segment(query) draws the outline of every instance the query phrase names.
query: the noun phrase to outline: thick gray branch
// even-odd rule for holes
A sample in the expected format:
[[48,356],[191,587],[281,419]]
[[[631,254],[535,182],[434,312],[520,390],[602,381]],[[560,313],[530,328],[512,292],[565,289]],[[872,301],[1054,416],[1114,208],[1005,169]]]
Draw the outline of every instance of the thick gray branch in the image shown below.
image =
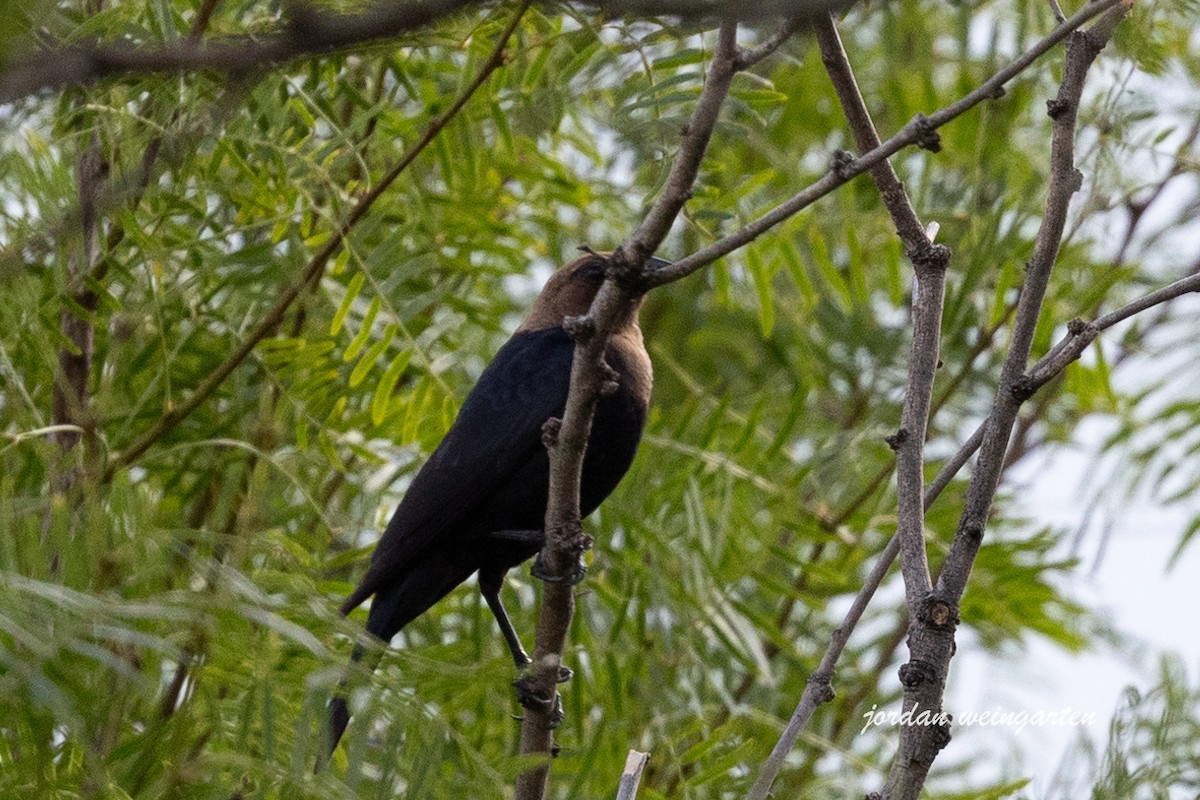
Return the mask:
[[[1021,404],[1026,397],[1025,370],[1053,265],[1057,257],[1071,197],[1080,187],[1081,177],[1073,162],[1077,113],[1086,73],[1105,44],[1113,26],[1129,9],[1124,3],[1103,16],[1089,31],[1070,34],[1064,65],[1063,77],[1057,97],[1047,103],[1053,122],[1051,149],[1051,174],[1046,208],[1026,271],[1011,338],[989,420],[985,424],[980,451],[948,557],[933,591],[921,602],[913,618],[909,636],[910,659],[899,671],[904,688],[904,711],[916,709],[939,716],[958,618],[958,605],[979,546],[1004,465],[1009,438]],[[883,795],[891,800],[917,800],[934,759],[949,740],[948,723],[903,725],[899,748]]]
[[[899,527],[857,595],[841,626],[835,630],[817,670],[809,679],[796,710],[748,794],[746,800],[764,800],[785,759],[817,706],[834,698],[833,672],[847,641],[899,551],[910,609],[914,609],[932,586],[923,535],[925,509],[937,494],[925,495],[923,451],[939,354],[945,275],[949,261],[949,249],[931,244],[910,202],[905,189],[886,158],[870,168],[871,175],[913,263],[916,276],[913,340],[900,430],[888,440],[897,452]],[[881,146],[875,126],[865,105],[832,18],[828,15],[813,22],[822,56],[860,151],[869,151]]]

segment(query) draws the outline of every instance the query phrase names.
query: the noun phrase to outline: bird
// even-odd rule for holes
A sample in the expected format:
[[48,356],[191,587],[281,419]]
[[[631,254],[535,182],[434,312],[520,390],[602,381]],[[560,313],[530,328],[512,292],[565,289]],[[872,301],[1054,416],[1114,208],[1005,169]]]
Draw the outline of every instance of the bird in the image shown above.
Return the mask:
[[[582,248],[586,252],[552,274],[524,320],[483,371],[444,438],[413,479],[376,546],[364,576],[339,609],[343,617],[371,598],[365,630],[384,643],[476,572],[479,589],[494,616],[518,670],[532,664],[499,597],[506,573],[538,553],[544,542],[544,517],[548,499],[549,459],[543,440],[543,424],[564,414],[575,344],[563,321],[587,313],[610,268],[608,255]],[[583,466],[580,490],[580,513],[585,518],[614,490],[634,460],[647,417],[654,373],[637,318],[643,296],[638,296],[614,329],[604,357],[617,386],[598,399]],[[350,721],[343,685],[328,704],[327,753],[332,753]],[[351,655],[352,663],[361,659],[365,651],[360,643]],[[646,266],[656,268],[669,263],[652,256]]]

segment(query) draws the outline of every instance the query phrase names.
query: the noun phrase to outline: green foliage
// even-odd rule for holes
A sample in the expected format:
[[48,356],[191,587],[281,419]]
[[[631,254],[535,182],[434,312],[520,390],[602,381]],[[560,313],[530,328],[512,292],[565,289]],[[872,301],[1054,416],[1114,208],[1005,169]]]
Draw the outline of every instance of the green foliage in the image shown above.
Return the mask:
[[[311,774],[320,715],[363,621],[336,617],[379,529],[547,273],[582,243],[606,249],[625,237],[661,186],[706,71],[714,34],[667,20],[607,21],[583,11],[539,5],[524,16],[504,64],[354,228],[323,274],[213,395],[109,481],[97,467],[190,398],[297,280],[357,202],[405,153],[477,72],[516,6],[505,2],[390,42],[229,81],[205,75],[130,77],[16,105],[3,131],[0,296],[0,730],[0,796],[149,798],[504,797],[520,767],[510,662],[478,593],[466,585],[404,631],[352,704],[357,716],[330,772]],[[862,178],[704,273],[651,294],[641,316],[657,373],[652,418],[638,460],[619,490],[588,523],[598,542],[572,634],[554,797],[610,797],[628,747],[652,751],[643,797],[724,798],[743,792],[785,721],[847,604],[895,527],[892,456],[883,439],[898,425],[907,364],[911,274],[874,187]],[[907,150],[893,159],[920,213],[954,251],[928,456],[935,471],[978,421],[994,390],[1011,312],[1045,197],[1048,122],[1042,109],[1062,56],[1055,54],[944,131],[941,154]],[[736,81],[684,221],[661,255],[679,256],[743,225],[820,176],[849,138],[814,44],[803,36]],[[912,0],[853,11],[841,27],[869,105],[884,133],[965,93],[1053,24],[1045,3],[941,6]],[[1125,159],[1158,146],[1163,124],[1145,117],[1127,95],[1097,91],[1085,112],[1081,166],[1092,194],[1059,263],[1035,349],[1045,353],[1070,319],[1112,307],[1162,281],[1136,247],[1116,270],[1097,247],[1101,223],[1145,182]],[[894,575],[850,642],[837,676],[838,700],[822,710],[776,787],[779,796],[855,797],[877,787],[893,744],[885,733],[858,734],[861,708],[896,700],[895,666],[905,631]],[[1063,588],[1076,565],[1059,557],[1060,535],[1018,518],[1003,497],[961,613],[984,647],[999,650],[1042,636],[1072,650],[1088,646],[1088,616]],[[1066,444],[1082,418],[1116,415],[1126,426],[1114,442],[1150,481],[1163,471],[1153,442],[1132,449],[1134,435],[1160,423],[1181,439],[1200,429],[1194,400],[1163,407],[1119,388],[1120,359],[1106,349],[1037,395],[1018,454]],[[64,457],[49,427],[64,308],[85,316],[96,331],[87,410],[95,438]],[[90,17],[65,7],[36,18],[48,37],[174,40],[188,31],[191,3],[117,3]],[[75,164],[94,135],[110,168],[94,312],[79,307],[69,275],[82,250]],[[1178,3],[1148,11],[1113,65],[1197,72]],[[243,3],[220,6],[211,34],[270,28],[275,6]],[[954,533],[964,485],[957,480],[930,511],[927,529],[935,554]],[[515,571],[506,587],[519,630],[532,632],[538,585]],[[137,178],[147,152],[159,152],[144,193]],[[971,792],[1000,798],[1016,785]]]
[[1188,678],[1187,669],[1176,657],[1164,657],[1159,664],[1157,680],[1150,690],[1142,691],[1132,685],[1124,691],[1120,705],[1109,726],[1107,741],[1100,746],[1083,739],[1067,756],[1049,796],[1066,798],[1087,796],[1095,800],[1155,800],[1188,795],[1200,790],[1200,774],[1195,757],[1195,745],[1200,717],[1200,692]]

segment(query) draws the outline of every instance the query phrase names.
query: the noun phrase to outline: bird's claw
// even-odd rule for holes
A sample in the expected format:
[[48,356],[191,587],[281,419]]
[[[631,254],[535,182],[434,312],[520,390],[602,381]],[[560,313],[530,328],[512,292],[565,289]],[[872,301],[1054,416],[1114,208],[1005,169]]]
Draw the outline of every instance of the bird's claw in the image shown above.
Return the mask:
[[[535,675],[531,671],[513,681],[518,701],[524,708],[548,714],[550,730],[559,727],[565,716],[561,696],[556,690],[551,697],[547,697],[539,692]],[[562,670],[558,678],[562,678]]]
[[587,569],[581,557],[573,566],[571,570],[567,575],[561,576],[550,574],[545,565],[541,553],[539,552],[531,568],[531,575],[547,583],[568,583],[573,586],[579,583],[586,577]]

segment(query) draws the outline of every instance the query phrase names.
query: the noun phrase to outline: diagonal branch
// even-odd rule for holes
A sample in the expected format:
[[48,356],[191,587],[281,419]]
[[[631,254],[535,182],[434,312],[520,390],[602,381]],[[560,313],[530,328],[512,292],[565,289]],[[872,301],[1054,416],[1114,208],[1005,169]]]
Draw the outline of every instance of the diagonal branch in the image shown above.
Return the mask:
[[1089,324],[1075,319],[1069,326],[1068,336],[1053,347],[1028,373],[1022,386],[1027,391],[1035,391],[1050,381],[1071,363],[1078,359],[1100,333],[1135,315],[1178,298],[1186,294],[1200,292],[1200,274],[1193,274],[1170,284],[1109,313],[1103,315]]
[[652,270],[645,280],[647,286],[654,287],[686,277],[722,257],[744,246],[862,173],[905,148],[915,144],[932,149],[939,147],[936,130],[986,100],[998,98],[1003,95],[1005,85],[1087,22],[1127,0],[1098,0],[1088,4],[1045,37],[974,90],[956,102],[927,116],[918,115],[888,140],[858,158],[845,161],[837,159],[829,172],[789,199],[747,225],[667,267]]
[[[896,550],[900,552],[910,612],[932,586],[923,535],[925,509],[936,495],[927,497],[924,490],[924,448],[939,354],[945,280],[950,254],[948,248],[931,243],[901,182],[886,158],[868,170],[914,266],[916,285],[913,315],[913,339],[900,429],[887,440],[896,452],[898,528],[848,612],[846,622],[834,632],[817,671],[811,675],[794,714],[747,795],[747,800],[764,800],[798,736],[817,705],[833,699],[832,673],[848,638],[894,559]],[[864,102],[832,17],[827,15],[813,22],[822,57],[860,152],[880,147],[878,134]]]
[[262,340],[271,335],[282,320],[291,306],[307,287],[319,281],[329,261],[338,251],[348,236],[382,195],[461,110],[476,92],[504,62],[504,50],[530,3],[526,2],[519,7],[475,77],[444,112],[431,120],[422,136],[378,183],[364,195],[308,264],[299,279],[287,287],[238,346],[193,392],[183,403],[167,412],[123,450],[111,458],[104,472],[104,481],[109,480],[116,471],[127,466],[185,419],[211,396]]

